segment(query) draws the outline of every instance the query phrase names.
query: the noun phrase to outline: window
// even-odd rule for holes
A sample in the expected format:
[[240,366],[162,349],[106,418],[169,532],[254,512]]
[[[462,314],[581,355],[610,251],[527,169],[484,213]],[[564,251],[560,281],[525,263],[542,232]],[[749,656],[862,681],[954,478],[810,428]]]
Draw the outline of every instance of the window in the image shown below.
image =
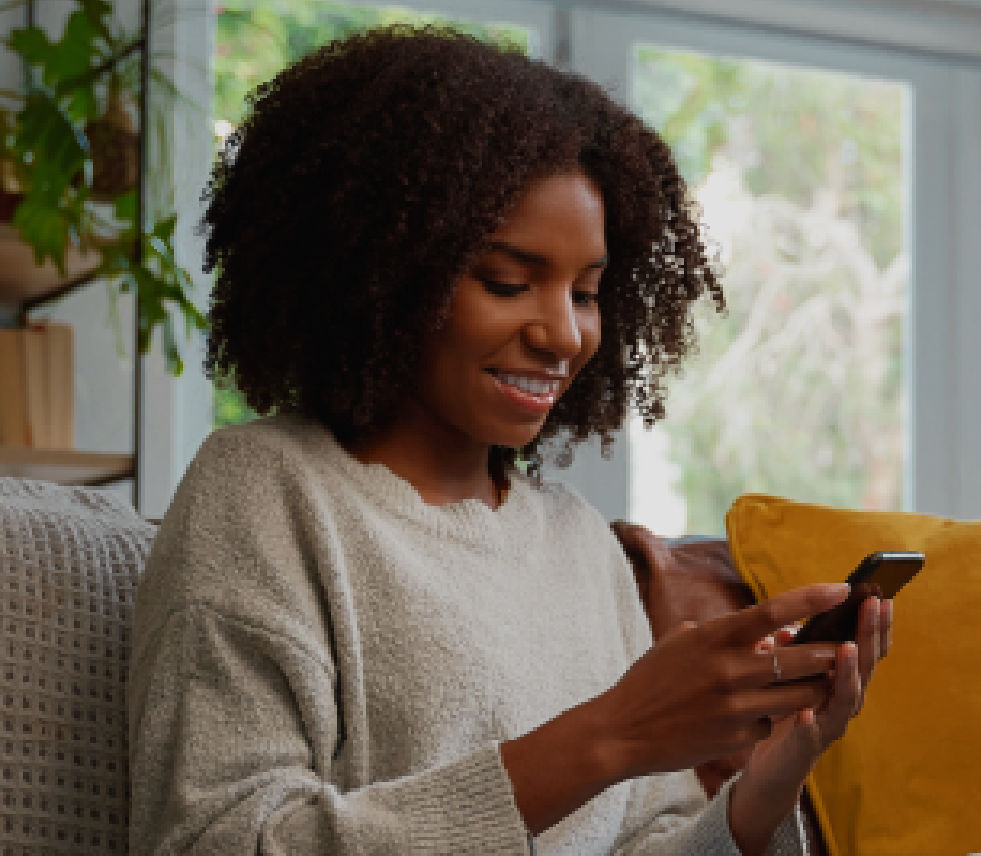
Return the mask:
[[667,418],[649,431],[638,418],[629,424],[629,514],[667,535],[722,534],[725,510],[741,492],[763,492],[831,505],[886,510],[902,509],[907,438],[904,333],[907,311],[908,252],[904,241],[906,85],[843,73],[754,60],[724,58],[636,43],[630,58],[631,107],[668,140],[702,212],[722,268],[728,310],[722,318],[704,304],[694,316],[699,348],[670,387]]
[[[758,193],[760,176],[751,153],[738,150],[781,121],[803,119],[806,80],[825,80],[815,95],[827,112],[794,148],[803,151],[824,137],[852,181],[864,182],[864,202],[853,196],[838,207],[836,221],[847,220],[875,261],[878,280],[889,271],[899,314],[875,333],[884,348],[857,364],[864,373],[877,361],[877,394],[894,415],[879,427],[870,415],[856,422],[856,407],[870,404],[844,388],[858,369],[842,365],[829,388],[842,388],[842,397],[819,406],[829,417],[824,446],[790,425],[780,442],[792,452],[794,439],[804,446],[766,481],[736,457],[746,453],[717,429],[700,443],[729,456],[745,476],[727,484],[719,473],[698,472],[692,458],[686,487],[682,463],[672,471],[667,422],[659,442],[643,450],[622,438],[620,455],[625,502],[602,509],[611,517],[631,515],[626,498],[633,494],[639,519],[667,532],[720,533],[720,512],[737,492],[769,489],[816,501],[872,507],[901,504],[902,508],[966,517],[981,515],[981,452],[971,440],[981,382],[968,367],[977,363],[977,345],[965,313],[981,311],[967,224],[981,216],[981,205],[970,195],[981,192],[981,166],[972,136],[980,127],[981,52],[956,58],[934,51],[958,39],[939,17],[931,31],[913,29],[893,11],[860,28],[862,43],[833,35],[855,20],[821,5],[822,13],[775,9],[776,20],[763,21],[719,3],[715,13],[692,15],[655,9],[647,13],[616,14],[590,9],[572,12],[570,36],[572,65],[658,121],[672,120],[665,132],[679,147],[679,157],[697,186],[698,151],[749,158],[739,180],[751,196]],[[753,112],[748,102],[704,102],[701,112],[688,101],[671,101],[679,87],[713,74],[716,93],[739,76],[762,92],[775,87],[751,128],[730,119]],[[786,412],[803,413],[803,396],[770,396],[778,412],[740,407],[729,415],[732,420],[750,420],[750,433],[764,432]],[[858,101],[881,111],[891,142],[884,145],[844,132]],[[646,482],[659,485],[662,501],[645,521],[638,504]],[[698,518],[684,494],[717,491]],[[856,448],[858,431],[873,431],[868,445],[881,441],[869,456]],[[841,474],[817,490],[812,477],[816,467]],[[783,264],[780,233],[764,251]],[[784,170],[791,189],[807,171],[803,166]],[[719,181],[711,181],[706,203],[725,195]],[[740,254],[731,267],[734,280],[749,262]],[[963,29],[981,25],[977,12],[959,22]],[[769,469],[768,448],[749,454]],[[869,172],[873,160],[888,166],[888,175]],[[686,403],[668,398],[669,413],[683,411]],[[844,329],[841,311],[835,311],[831,329]],[[712,174],[711,161],[702,160],[703,182]],[[875,207],[885,191],[891,212]],[[798,195],[795,204],[808,210],[814,202]],[[675,442],[686,439],[680,425],[674,428]],[[817,300],[833,307],[832,296],[824,293]],[[719,224],[720,245],[727,239],[724,223]],[[854,339],[856,347],[865,348],[870,338]],[[798,348],[815,346],[799,338]],[[870,106],[862,92],[875,94]]]

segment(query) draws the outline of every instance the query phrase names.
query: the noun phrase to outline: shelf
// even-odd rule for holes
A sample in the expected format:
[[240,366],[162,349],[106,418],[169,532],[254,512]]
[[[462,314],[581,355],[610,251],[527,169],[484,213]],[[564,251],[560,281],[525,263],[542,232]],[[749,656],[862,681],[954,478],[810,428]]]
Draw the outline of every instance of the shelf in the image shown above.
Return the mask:
[[49,258],[42,267],[35,266],[33,250],[21,240],[15,227],[8,223],[0,223],[0,303],[19,305],[71,288],[87,278],[101,261],[100,253],[91,250],[83,253],[73,247],[66,248],[64,260],[65,272],[63,276]]
[[6,476],[56,482],[67,485],[85,485],[92,486],[105,484],[134,476],[134,455],[127,454],[83,452],[71,450],[51,450],[17,447],[0,447],[0,477]]

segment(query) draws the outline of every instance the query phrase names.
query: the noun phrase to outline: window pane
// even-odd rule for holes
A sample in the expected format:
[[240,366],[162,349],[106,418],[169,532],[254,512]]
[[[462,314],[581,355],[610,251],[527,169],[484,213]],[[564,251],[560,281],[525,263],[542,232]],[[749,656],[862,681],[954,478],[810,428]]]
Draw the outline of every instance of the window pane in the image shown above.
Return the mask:
[[[539,52],[538,33],[516,25],[463,21],[394,5],[363,7],[312,0],[231,0],[216,6],[213,113],[216,146],[231,133],[244,113],[246,97],[254,87],[271,78],[283,68],[321,45],[363,29],[403,22],[415,25],[450,24],[481,39],[495,43],[515,45],[533,56]],[[232,382],[225,380],[214,385],[214,428],[241,423],[256,417]]]
[[630,514],[664,535],[723,534],[725,509],[742,492],[761,491],[813,502],[874,509],[902,509],[906,441],[904,347],[908,262],[904,239],[904,134],[907,91],[903,84],[752,60],[718,58],[639,45],[632,54],[632,105],[670,144],[699,203],[723,268],[728,312],[720,317],[704,305],[694,315],[700,348],[670,385],[666,419],[651,431],[635,421],[630,426]]

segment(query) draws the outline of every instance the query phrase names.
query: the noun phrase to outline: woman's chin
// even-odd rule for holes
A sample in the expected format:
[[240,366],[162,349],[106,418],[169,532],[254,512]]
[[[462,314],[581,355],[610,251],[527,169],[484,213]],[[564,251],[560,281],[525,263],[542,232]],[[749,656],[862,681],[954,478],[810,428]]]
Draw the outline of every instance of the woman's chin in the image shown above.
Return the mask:
[[538,437],[546,420],[542,419],[534,425],[522,426],[517,426],[504,430],[493,432],[494,439],[490,441],[492,445],[518,449],[525,447]]

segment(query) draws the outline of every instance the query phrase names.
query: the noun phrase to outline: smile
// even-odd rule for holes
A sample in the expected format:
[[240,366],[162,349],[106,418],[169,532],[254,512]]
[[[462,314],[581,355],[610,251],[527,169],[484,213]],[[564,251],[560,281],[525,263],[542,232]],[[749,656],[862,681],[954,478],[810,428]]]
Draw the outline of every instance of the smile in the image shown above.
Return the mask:
[[501,383],[535,395],[555,395],[559,387],[559,380],[543,380],[514,374],[494,373],[494,375]]
[[493,379],[495,387],[509,406],[534,418],[540,418],[547,414],[556,401],[563,377],[545,378],[488,369],[487,374]]

